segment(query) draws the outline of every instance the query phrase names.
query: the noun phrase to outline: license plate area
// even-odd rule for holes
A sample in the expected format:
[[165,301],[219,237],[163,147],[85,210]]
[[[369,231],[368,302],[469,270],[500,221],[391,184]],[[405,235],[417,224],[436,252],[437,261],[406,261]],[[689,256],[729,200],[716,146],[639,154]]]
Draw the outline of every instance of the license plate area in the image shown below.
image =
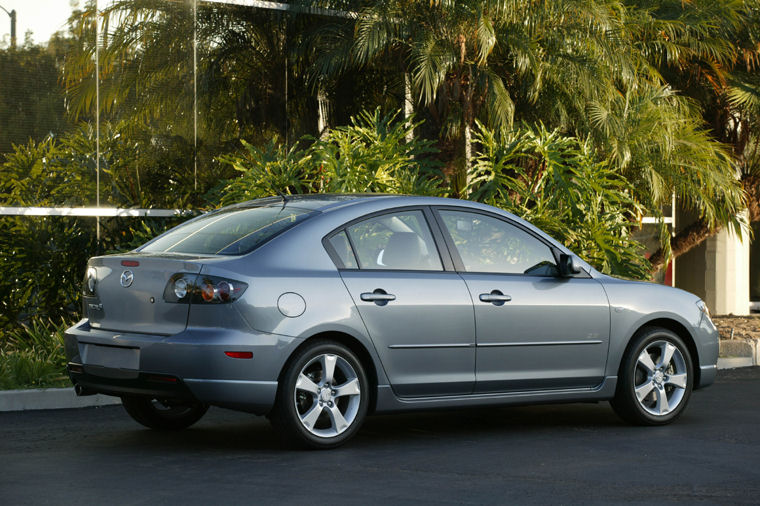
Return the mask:
[[80,354],[83,364],[118,369],[139,370],[139,348],[134,348],[98,345],[86,343],[80,343]]

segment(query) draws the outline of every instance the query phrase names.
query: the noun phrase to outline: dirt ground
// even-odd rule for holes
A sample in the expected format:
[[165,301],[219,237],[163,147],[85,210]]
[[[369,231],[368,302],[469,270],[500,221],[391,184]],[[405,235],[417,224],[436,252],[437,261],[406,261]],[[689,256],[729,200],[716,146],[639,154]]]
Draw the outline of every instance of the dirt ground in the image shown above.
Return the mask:
[[760,314],[748,316],[737,316],[731,315],[713,316],[712,319],[719,330],[721,339],[730,339],[733,331],[733,339],[756,338],[760,339]]

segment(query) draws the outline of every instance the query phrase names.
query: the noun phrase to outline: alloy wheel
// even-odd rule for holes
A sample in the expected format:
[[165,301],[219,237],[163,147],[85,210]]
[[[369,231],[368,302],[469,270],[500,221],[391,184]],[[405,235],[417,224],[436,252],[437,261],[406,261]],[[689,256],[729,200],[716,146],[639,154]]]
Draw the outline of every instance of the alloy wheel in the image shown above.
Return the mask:
[[301,370],[296,381],[293,398],[297,415],[303,427],[310,433],[318,437],[329,438],[337,436],[346,431],[356,419],[361,401],[361,384],[357,373],[348,361],[337,354],[326,353],[315,356],[307,362]]
[[685,396],[688,383],[688,368],[682,352],[671,342],[664,340],[658,340],[649,344],[642,350],[637,359],[634,377],[634,388],[636,398],[643,409],[650,414],[656,416],[668,415],[679,406]]

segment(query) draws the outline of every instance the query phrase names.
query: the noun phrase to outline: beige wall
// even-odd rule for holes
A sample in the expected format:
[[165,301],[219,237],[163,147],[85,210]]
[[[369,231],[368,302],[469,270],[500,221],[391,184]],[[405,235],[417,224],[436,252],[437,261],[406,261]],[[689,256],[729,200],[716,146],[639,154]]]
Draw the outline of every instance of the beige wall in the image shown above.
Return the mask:
[[676,259],[675,280],[675,286],[695,294],[704,300],[706,296],[706,292],[705,283],[707,267],[706,256],[706,243],[704,242]]
[[727,314],[744,315],[749,314],[749,239],[745,236],[743,241],[734,233],[723,230],[676,260],[676,286],[693,293],[705,300],[712,313],[720,315]]

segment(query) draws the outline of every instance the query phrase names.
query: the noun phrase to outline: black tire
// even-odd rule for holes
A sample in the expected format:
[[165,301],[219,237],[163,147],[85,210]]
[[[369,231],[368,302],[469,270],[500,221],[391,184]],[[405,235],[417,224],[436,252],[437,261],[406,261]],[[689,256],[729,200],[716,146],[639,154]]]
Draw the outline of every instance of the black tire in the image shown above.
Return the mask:
[[[623,357],[619,372],[615,398],[611,402],[612,407],[621,418],[630,423],[651,426],[668,424],[680,416],[688,403],[693,388],[694,370],[689,350],[682,339],[670,330],[657,327],[648,327],[641,330],[632,340]],[[669,353],[671,358],[663,364],[663,358],[667,359]]]
[[[356,434],[365,419],[369,403],[369,384],[363,365],[353,352],[340,343],[322,339],[309,342],[295,353],[282,373],[275,404],[269,418],[275,429],[280,434],[285,445],[291,447],[318,449],[329,449],[343,444]],[[325,377],[325,360],[333,364],[334,373],[332,379]],[[312,428],[306,427],[311,420],[314,413]],[[309,382],[299,378],[302,372]],[[340,413],[339,419],[336,412]]]
[[208,409],[207,405],[195,402],[173,402],[138,396],[122,396],[122,405],[130,416],[139,423],[149,428],[161,430],[179,430],[187,428],[201,419]]

